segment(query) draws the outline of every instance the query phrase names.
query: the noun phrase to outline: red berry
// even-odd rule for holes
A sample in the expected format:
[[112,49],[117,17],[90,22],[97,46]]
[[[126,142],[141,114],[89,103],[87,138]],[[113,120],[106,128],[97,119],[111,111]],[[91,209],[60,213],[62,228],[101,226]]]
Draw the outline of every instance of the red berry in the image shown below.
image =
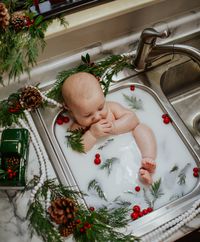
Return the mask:
[[199,176],[198,172],[193,172],[193,176],[195,177],[199,177]]
[[164,118],[163,122],[166,124],[170,123],[171,121],[170,116],[169,118],[168,116]]
[[63,120],[59,118],[56,120],[56,122],[58,125],[62,125],[63,124]]
[[98,152],[96,155],[95,153],[95,158],[100,158],[100,154]]
[[135,189],[136,192],[139,192],[140,190],[140,186],[136,186]]
[[12,173],[12,170],[10,169],[7,170],[8,173]]
[[139,216],[138,213],[134,212],[132,213],[131,214],[131,218],[134,220],[138,219]]
[[15,172],[13,172],[13,176],[16,176],[18,174]]
[[86,229],[92,228],[91,227],[91,225],[87,222],[85,222],[84,227]]
[[199,168],[198,167],[194,167],[193,170],[193,172],[199,172]]
[[63,116],[62,119],[64,123],[68,123],[70,121],[69,117]]
[[95,158],[94,162],[97,166],[98,165],[101,163],[101,159],[99,158]]
[[80,232],[83,233],[85,232],[85,230],[82,226],[82,228],[80,228]]
[[81,222],[80,218],[79,220],[78,218],[76,221],[76,224],[80,224]]
[[140,212],[138,213],[139,217],[142,217],[144,215],[142,214],[144,213]]
[[9,173],[8,176],[9,179],[12,179],[13,177],[13,173]]
[[168,115],[167,114],[163,114],[162,117],[163,119],[167,117]]
[[89,210],[93,212],[95,209],[94,207],[90,207]]
[[133,85],[131,85],[130,88],[131,91],[134,91],[135,90],[135,86]]
[[149,207],[148,206],[147,211],[149,213],[153,211],[153,208]]
[[142,211],[143,215],[149,214],[148,213],[147,209],[143,209]]
[[132,206],[134,207],[132,208],[134,212],[139,213],[140,211],[140,206],[138,205],[134,205],[136,206]]

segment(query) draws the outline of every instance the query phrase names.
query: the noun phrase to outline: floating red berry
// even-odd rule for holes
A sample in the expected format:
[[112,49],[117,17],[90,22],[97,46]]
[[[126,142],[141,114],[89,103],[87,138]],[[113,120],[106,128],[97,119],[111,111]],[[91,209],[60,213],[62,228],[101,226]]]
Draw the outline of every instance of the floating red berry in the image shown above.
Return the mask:
[[90,207],[89,210],[93,212],[95,209],[94,207]]
[[148,210],[147,209],[143,209],[142,211],[143,215],[144,215],[148,214]]
[[98,152],[96,155],[95,153],[95,158],[100,158],[100,154]]
[[132,208],[134,212],[139,213],[140,211],[140,206],[138,205],[134,205],[136,206],[132,206],[134,207]]
[[95,164],[98,165],[101,163],[101,159],[99,158],[95,158],[94,161]]
[[130,90],[133,91],[135,90],[135,86],[134,85],[130,85]]
[[171,122],[171,119],[168,114],[164,114],[162,115],[163,123],[168,124]]
[[138,213],[139,217],[142,217],[144,215],[142,214],[144,213],[140,212]]
[[56,122],[58,125],[62,125],[63,124],[63,120],[59,118],[56,120]]
[[149,213],[153,211],[153,208],[149,207],[148,206],[147,211]]
[[197,172],[193,172],[193,176],[195,177],[199,177],[199,173]]
[[62,119],[64,123],[68,123],[70,121],[69,117],[65,116],[64,115]]
[[198,167],[194,167],[193,170],[193,172],[199,172],[199,168]]
[[169,124],[171,121],[170,117],[166,116],[168,117],[165,117],[163,121],[165,124]]
[[140,186],[136,186],[135,189],[136,192],[139,192],[140,190]]
[[91,225],[87,222],[85,222],[84,227],[86,229],[92,228],[91,227]]
[[138,219],[139,216],[138,213],[134,212],[132,213],[131,214],[131,218],[134,220]]

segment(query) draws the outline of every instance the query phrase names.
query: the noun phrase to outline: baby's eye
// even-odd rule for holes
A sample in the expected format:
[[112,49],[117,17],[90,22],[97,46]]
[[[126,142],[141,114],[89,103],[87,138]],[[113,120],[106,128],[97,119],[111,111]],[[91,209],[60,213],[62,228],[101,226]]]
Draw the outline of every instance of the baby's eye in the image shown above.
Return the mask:
[[102,110],[104,106],[102,106],[98,108],[98,111],[101,111]]
[[83,117],[87,118],[91,116],[91,115],[92,114],[88,114]]

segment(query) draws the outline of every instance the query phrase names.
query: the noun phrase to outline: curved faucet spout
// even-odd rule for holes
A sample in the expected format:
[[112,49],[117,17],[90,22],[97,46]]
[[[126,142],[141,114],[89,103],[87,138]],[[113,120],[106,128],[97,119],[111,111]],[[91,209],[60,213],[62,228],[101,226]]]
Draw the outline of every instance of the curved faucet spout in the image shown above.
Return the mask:
[[[141,71],[145,70],[149,64],[153,62],[154,59],[155,58],[159,56],[163,54],[179,54],[186,55],[198,63],[199,67],[200,65],[200,50],[197,49],[190,46],[178,44],[171,44],[167,45],[163,44],[159,45],[156,45],[156,39],[159,38],[165,38],[169,36],[169,34],[167,31],[161,32],[157,32],[155,29],[151,28],[146,28],[148,29],[144,29],[141,35],[134,62],[135,68],[136,70]],[[153,56],[154,58],[149,58]]]

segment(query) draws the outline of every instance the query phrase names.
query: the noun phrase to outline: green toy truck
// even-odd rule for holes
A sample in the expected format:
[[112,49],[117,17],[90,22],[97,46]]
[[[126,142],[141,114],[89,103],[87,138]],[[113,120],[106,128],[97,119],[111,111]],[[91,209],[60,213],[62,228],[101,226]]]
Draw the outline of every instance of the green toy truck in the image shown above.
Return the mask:
[[15,128],[17,129],[7,129],[3,130],[1,138],[1,143],[0,150],[1,154],[0,163],[0,189],[6,189],[10,188],[17,189],[23,189],[25,185],[25,174],[26,166],[28,161],[29,145],[29,133],[27,129],[21,129]]

